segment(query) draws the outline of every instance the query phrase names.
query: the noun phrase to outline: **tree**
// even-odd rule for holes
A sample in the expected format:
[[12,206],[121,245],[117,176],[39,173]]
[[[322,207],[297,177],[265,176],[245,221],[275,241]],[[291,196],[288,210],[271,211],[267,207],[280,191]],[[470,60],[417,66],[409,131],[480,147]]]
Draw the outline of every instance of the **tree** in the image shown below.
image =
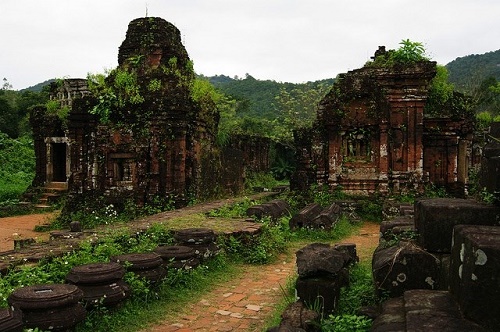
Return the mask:
[[13,86],[8,82],[7,78],[3,78],[3,81],[2,90],[12,90],[13,88]]
[[7,134],[10,138],[15,138],[29,133],[30,129],[28,125],[28,115],[30,107],[35,105],[44,104],[49,98],[48,90],[44,88],[41,92],[25,91],[21,92],[12,90],[12,86],[4,77],[2,87],[0,90],[0,131]]
[[318,104],[326,93],[329,87],[326,83],[315,86],[307,84],[288,90],[284,87],[280,89],[280,93],[275,98],[274,106],[278,116],[274,123],[274,138],[286,145],[293,146],[293,131],[296,129],[311,127],[316,117],[316,112]]
[[445,66],[437,65],[436,70],[436,75],[431,82],[431,83],[425,108],[425,114],[430,115],[436,116],[440,114],[443,110],[443,105],[445,105],[450,101],[453,96],[454,90],[453,84],[449,83],[448,78],[448,72]]

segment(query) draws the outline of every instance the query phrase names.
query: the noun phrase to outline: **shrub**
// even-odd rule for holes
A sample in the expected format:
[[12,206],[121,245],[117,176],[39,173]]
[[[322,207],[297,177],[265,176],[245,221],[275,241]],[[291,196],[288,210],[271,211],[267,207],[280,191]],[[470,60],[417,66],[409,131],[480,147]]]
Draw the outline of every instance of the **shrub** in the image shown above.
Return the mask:
[[381,200],[375,198],[370,200],[360,200],[359,203],[360,206],[357,212],[362,219],[371,221],[380,222],[382,221],[383,214],[382,213],[383,208]]
[[240,260],[246,263],[255,264],[265,264],[270,262],[276,258],[277,254],[284,252],[286,248],[290,235],[288,224],[288,218],[283,218],[277,223],[273,223],[268,219],[264,218],[262,221],[261,233],[258,237],[252,236],[242,236],[237,238],[230,236],[229,238],[223,239],[219,243],[226,253],[230,255],[232,259]]
[[252,173],[248,174],[245,180],[245,190],[251,192],[252,192],[254,188],[259,187],[270,189],[280,184],[280,182],[274,178],[273,174],[269,173]]
[[371,319],[366,317],[357,315],[357,311],[363,306],[374,305],[380,301],[376,294],[371,273],[371,267],[369,263],[361,263],[354,266],[350,271],[350,279],[349,286],[342,288],[340,297],[338,314],[329,316],[328,318],[322,321],[322,331],[330,332],[351,331],[368,331],[371,326]]
[[3,202],[3,205],[18,203],[16,201],[31,183],[34,177],[35,159],[32,140],[27,137],[23,137],[16,139],[11,139],[5,134],[0,132],[0,203]]

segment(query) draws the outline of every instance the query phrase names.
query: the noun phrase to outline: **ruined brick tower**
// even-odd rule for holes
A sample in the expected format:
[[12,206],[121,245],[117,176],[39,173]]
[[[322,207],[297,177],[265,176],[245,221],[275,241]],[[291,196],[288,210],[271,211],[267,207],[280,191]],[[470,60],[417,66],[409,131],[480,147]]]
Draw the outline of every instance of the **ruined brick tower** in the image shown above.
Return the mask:
[[[333,87],[320,103],[315,124],[311,130],[296,133],[297,162],[298,166],[291,186],[302,190],[315,183],[327,185],[331,188],[339,187],[348,192],[361,194],[399,192],[409,190],[422,190],[424,185],[430,181],[439,185],[464,187],[467,180],[467,154],[471,144],[471,128],[466,125],[464,119],[453,119],[445,116],[437,118],[425,117],[424,111],[430,84],[436,73],[436,62],[420,61],[412,64],[377,66],[368,65],[339,76]],[[381,47],[374,56],[385,55],[385,49]]]
[[[63,124],[53,122],[58,129],[57,133],[48,133],[42,124],[48,116],[44,109],[33,113],[33,127],[40,141],[46,140],[46,134],[59,137],[56,141],[65,144],[64,155],[58,159],[67,161],[65,171],[58,181],[67,182],[70,198],[81,199],[86,196],[103,197],[109,202],[124,203],[128,198],[141,205],[159,198],[173,202],[178,206],[186,204],[188,198],[201,196],[200,186],[206,178],[215,175],[202,172],[202,160],[219,158],[214,142],[219,118],[215,106],[208,103],[202,105],[193,98],[192,88],[195,77],[192,64],[182,43],[179,29],[161,18],[138,18],[130,22],[125,39],[119,48],[118,67],[110,72],[103,82],[98,80],[88,83],[91,94],[71,100],[71,109]],[[34,185],[45,185],[54,180],[38,173]],[[48,164],[42,157],[48,150],[42,146],[37,152],[37,165]],[[60,87],[54,87],[53,96],[62,102]]]

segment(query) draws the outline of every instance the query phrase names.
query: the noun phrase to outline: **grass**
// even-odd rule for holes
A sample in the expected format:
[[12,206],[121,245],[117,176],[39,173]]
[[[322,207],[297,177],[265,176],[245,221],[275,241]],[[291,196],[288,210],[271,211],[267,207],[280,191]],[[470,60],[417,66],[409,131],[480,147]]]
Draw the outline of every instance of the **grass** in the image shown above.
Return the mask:
[[331,314],[321,322],[321,331],[326,332],[336,332],[353,331],[358,332],[369,331],[372,321],[367,317],[358,315],[358,309],[364,306],[375,305],[381,301],[376,294],[372,278],[371,267],[371,263],[367,261],[362,261],[350,270],[350,282],[349,286],[342,288],[339,303],[338,313]]
[[115,331],[131,332],[140,330],[150,326],[174,319],[181,313],[188,314],[189,305],[200,301],[205,294],[217,286],[241,273],[237,264],[232,264],[222,258],[216,259],[207,264],[191,271],[181,271],[177,274],[170,275],[167,280],[146,296],[127,301],[118,309],[109,311],[98,309],[90,313],[91,319],[87,319],[76,327],[76,332]]
[[304,242],[318,242],[316,241],[330,242],[339,240],[353,234],[361,225],[361,223],[354,222],[350,221],[347,217],[341,216],[336,224],[332,228],[330,231],[323,230],[302,228],[298,229],[293,232],[293,239],[297,241]]

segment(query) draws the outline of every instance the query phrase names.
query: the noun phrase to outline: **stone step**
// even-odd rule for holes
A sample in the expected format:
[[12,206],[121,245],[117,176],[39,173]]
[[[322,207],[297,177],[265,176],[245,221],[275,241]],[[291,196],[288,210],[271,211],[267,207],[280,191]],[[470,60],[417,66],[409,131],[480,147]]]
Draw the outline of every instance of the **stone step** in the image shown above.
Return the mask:
[[53,207],[51,205],[43,204],[37,204],[33,206],[37,209],[48,209]]
[[51,189],[55,188],[67,190],[68,188],[68,183],[66,182],[48,182],[45,187],[47,188],[51,188]]

